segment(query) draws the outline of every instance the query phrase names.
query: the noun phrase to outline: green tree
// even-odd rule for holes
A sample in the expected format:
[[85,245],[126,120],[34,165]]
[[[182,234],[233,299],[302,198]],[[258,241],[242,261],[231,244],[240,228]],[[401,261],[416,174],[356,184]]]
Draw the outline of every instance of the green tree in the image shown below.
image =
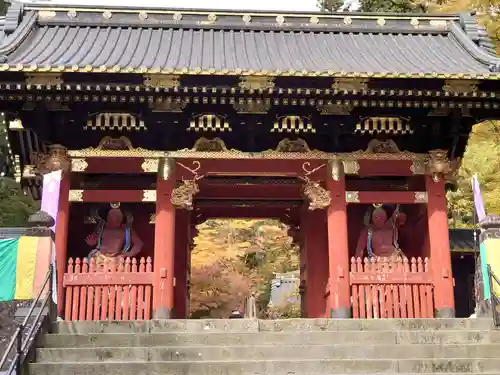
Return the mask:
[[38,208],[38,203],[34,201],[31,197],[25,195],[18,183],[9,178],[3,177],[0,180],[0,227],[18,227],[25,226],[27,222],[27,218],[32,214],[36,212]]
[[336,12],[340,10],[344,4],[344,0],[323,0],[318,3],[318,5],[321,11]]
[[[367,12],[386,12],[409,13],[415,12],[419,13],[427,11],[427,3],[422,0],[360,0],[360,6],[358,11]],[[318,5],[322,11],[327,11],[332,12],[339,11],[344,6],[348,5],[350,1],[334,0],[321,0]]]
[[498,183],[500,176],[498,172],[500,169],[500,124],[496,121],[489,121],[474,126],[470,136],[468,144],[459,173],[459,177],[457,190],[448,192],[448,198],[450,225],[453,227],[471,227],[473,224],[473,216],[474,208],[471,184],[471,179],[474,174],[478,175],[487,212],[492,213],[500,214],[500,184]]
[[361,3],[360,11],[365,12],[385,12],[408,13],[416,12],[418,13],[427,12],[427,4],[418,0],[362,0]]
[[0,15],[5,15],[8,7],[10,5],[4,1],[6,0],[0,0]]

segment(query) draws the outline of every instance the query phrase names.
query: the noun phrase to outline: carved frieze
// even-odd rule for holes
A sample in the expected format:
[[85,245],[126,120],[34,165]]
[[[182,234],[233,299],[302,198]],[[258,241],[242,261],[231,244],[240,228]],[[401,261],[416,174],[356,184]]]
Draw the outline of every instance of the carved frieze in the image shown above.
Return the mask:
[[167,98],[167,100],[157,100],[153,102],[149,102],[149,108],[154,112],[162,112],[179,113],[183,111],[187,104],[188,103],[180,98],[175,99]]
[[213,114],[214,113],[207,113],[203,114],[198,114],[194,115],[190,121],[187,131],[202,132],[231,132],[232,130],[230,125],[225,116]]
[[131,141],[127,137],[123,136],[116,138],[106,136],[102,138],[97,147],[91,147],[79,150],[70,150],[68,153],[71,157],[76,158],[101,157],[132,157],[155,158],[162,157],[165,153],[161,151],[153,151],[138,147],[133,147]]
[[357,191],[347,191],[345,195],[346,202],[349,203],[358,203],[360,202],[359,197],[359,192]]
[[362,78],[336,78],[334,82],[331,87],[335,90],[351,92],[355,92],[364,91],[368,89],[368,84],[369,80]]
[[304,185],[302,191],[303,195],[309,202],[308,210],[326,209],[330,205],[331,201],[331,193],[320,185],[318,182],[311,181],[307,181]]
[[150,158],[146,158],[148,159],[144,159],[143,163],[141,165],[142,170],[147,173],[154,173],[158,172],[159,164],[159,160],[155,158],[156,159]]
[[273,77],[259,76],[246,76],[240,77],[239,88],[246,90],[264,90],[273,89],[275,86],[274,79]]
[[400,151],[395,141],[391,139],[383,140],[376,139],[372,139],[368,144],[368,146],[366,150],[366,152],[373,153],[399,153]]
[[320,112],[321,115],[329,115],[346,116],[350,115],[353,108],[350,105],[333,103],[327,103],[322,105],[318,105],[317,108]]
[[71,162],[65,147],[61,145],[56,144],[48,147],[48,153],[34,153],[33,156],[35,166],[37,173],[44,174],[59,170],[66,172],[69,167]]
[[175,89],[179,88],[180,84],[180,77],[177,75],[150,74],[149,74],[143,76],[144,80],[143,82],[146,87],[157,89]]
[[366,134],[413,134],[413,131],[410,125],[410,118],[390,117],[366,117],[362,118],[355,128],[355,133]]
[[181,185],[172,190],[171,201],[174,206],[184,209],[189,210],[193,210],[193,200],[194,196],[199,192],[199,188],[196,180],[184,180]]
[[415,192],[414,195],[415,199],[414,202],[417,203],[427,203],[428,201],[428,196],[427,192]]
[[345,174],[352,175],[356,175],[358,174],[360,170],[360,166],[358,162],[355,160],[345,160],[342,162],[343,164]]
[[426,169],[426,165],[424,161],[413,161],[410,167],[410,171],[415,175],[421,175],[425,174]]
[[143,190],[143,196],[142,201],[145,202],[156,202],[157,197],[157,193],[156,190]]
[[479,90],[478,86],[480,82],[476,80],[446,80],[443,89],[444,91],[462,94],[473,93],[477,92]]
[[233,106],[236,111],[241,114],[265,114],[270,110],[271,104],[269,100],[255,99],[250,99],[245,100],[241,99],[234,103]]
[[451,171],[450,164],[447,154],[447,150],[441,149],[437,149],[429,151],[429,159],[427,165],[427,172],[431,175],[436,182],[442,177],[447,174]]
[[71,161],[71,168],[72,172],[83,172],[87,169],[88,165],[87,161],[83,158],[72,158]]
[[27,85],[35,86],[40,88],[43,86],[47,87],[54,86],[62,85],[64,83],[62,78],[62,74],[58,73],[39,73],[31,75],[27,75],[25,81]]
[[291,140],[288,138],[284,138],[284,139],[280,141],[276,149],[277,152],[287,152],[302,153],[309,152],[311,151],[306,141],[300,138],[299,138],[295,140]]
[[192,149],[193,151],[204,152],[217,152],[228,151],[224,142],[221,138],[217,137],[210,139],[204,137],[200,137],[195,143]]
[[69,191],[69,201],[72,202],[82,202],[83,200],[83,196],[84,190],[74,190],[74,189]]
[[273,125],[271,132],[288,133],[293,133],[297,134],[302,133],[316,133],[316,130],[313,126],[311,119],[308,117],[292,115],[282,116],[277,118]]
[[111,130],[122,131],[145,131],[147,128],[143,120],[139,118],[139,116],[133,114],[127,113],[105,112],[91,115],[87,121],[86,125],[84,126],[84,130],[96,130],[107,131]]

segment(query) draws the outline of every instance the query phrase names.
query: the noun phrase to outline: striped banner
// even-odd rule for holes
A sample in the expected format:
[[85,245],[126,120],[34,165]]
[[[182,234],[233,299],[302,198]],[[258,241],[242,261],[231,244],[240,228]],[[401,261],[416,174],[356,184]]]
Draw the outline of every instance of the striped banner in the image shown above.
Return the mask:
[[23,236],[19,238],[0,240],[0,301],[25,300],[32,299],[39,293],[51,262],[51,241],[50,237],[39,237]]

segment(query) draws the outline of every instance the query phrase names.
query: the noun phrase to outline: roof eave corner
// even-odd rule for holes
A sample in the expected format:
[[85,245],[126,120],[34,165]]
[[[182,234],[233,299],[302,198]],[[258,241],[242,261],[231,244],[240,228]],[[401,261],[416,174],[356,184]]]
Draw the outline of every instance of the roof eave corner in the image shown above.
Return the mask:
[[[455,22],[451,22],[450,29],[451,33],[462,46],[469,53],[477,60],[488,67],[489,71],[493,73],[500,73],[500,57],[487,51],[478,44],[481,36],[479,32],[479,25],[475,17],[475,13],[463,13],[461,15],[460,26]],[[474,26],[471,24],[473,19]]]
[[4,27],[3,31],[7,34],[13,33],[17,28],[21,22],[23,15],[24,9],[24,5],[19,2],[11,2],[8,8],[5,16],[5,20]]

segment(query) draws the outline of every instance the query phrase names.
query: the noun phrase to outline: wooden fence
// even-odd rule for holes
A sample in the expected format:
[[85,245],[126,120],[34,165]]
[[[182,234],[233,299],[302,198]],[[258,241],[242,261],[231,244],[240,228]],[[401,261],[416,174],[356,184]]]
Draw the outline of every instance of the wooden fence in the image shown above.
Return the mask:
[[141,258],[139,262],[134,258],[118,259],[112,260],[102,263],[96,263],[94,259],[89,262],[86,258],[82,261],[79,257],[74,260],[69,258],[67,272],[64,276],[65,302],[65,320],[136,320],[151,319],[153,275],[152,268],[152,261],[149,256],[147,259]]
[[350,281],[353,311],[353,317],[360,319],[397,318],[434,318],[434,301],[432,277],[429,268],[428,258],[420,258],[400,259],[379,258],[371,260],[358,258],[351,258],[351,264]]

